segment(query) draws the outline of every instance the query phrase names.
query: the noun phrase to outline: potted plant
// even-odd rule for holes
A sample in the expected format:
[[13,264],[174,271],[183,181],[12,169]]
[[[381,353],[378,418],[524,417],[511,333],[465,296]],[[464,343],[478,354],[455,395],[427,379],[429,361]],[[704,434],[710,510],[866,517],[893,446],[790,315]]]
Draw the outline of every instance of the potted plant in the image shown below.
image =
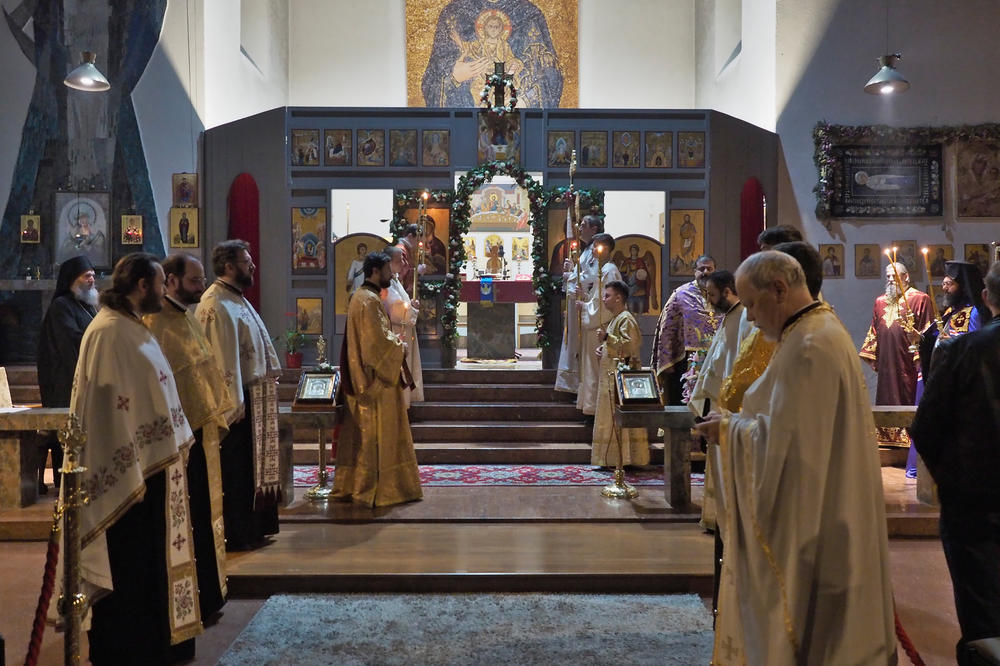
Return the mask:
[[296,328],[288,328],[283,335],[283,343],[286,351],[285,358],[286,368],[295,369],[302,367],[302,352],[300,351],[305,341],[304,335]]

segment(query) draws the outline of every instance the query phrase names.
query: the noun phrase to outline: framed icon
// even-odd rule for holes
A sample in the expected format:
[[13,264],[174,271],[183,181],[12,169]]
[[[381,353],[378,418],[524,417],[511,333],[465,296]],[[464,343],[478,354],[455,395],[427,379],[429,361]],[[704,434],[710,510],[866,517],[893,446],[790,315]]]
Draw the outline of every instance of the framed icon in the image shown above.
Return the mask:
[[819,244],[818,249],[821,259],[821,266],[823,278],[844,278],[844,244]]
[[379,129],[359,129],[357,135],[357,166],[384,166],[385,158],[385,130]]
[[299,332],[306,335],[322,335],[323,331],[323,299],[320,297],[296,297],[296,319]]
[[20,216],[20,232],[19,237],[21,243],[37,244],[40,243],[41,227],[41,215],[29,214]]
[[110,249],[113,241],[110,235],[110,192],[56,192],[54,196],[55,200],[55,262],[60,264],[73,256],[86,255],[96,269],[110,269],[112,265]]
[[198,248],[200,240],[198,208],[170,208],[169,225],[169,247],[174,248]]
[[390,130],[389,135],[390,139],[389,162],[389,166],[400,166],[411,167],[417,165],[417,130]]
[[423,130],[422,135],[422,162],[423,166],[449,166],[450,162],[450,130]]
[[581,138],[580,142],[581,146],[579,153],[579,166],[583,168],[608,168],[608,136],[607,131],[581,131]]
[[572,153],[575,148],[575,131],[547,131],[547,165],[550,167],[561,167],[570,165]]
[[300,377],[294,400],[294,404],[333,405],[336,399],[340,384],[340,374],[338,369],[331,373],[321,373],[303,372]]
[[320,130],[316,129],[293,129],[291,133],[291,162],[292,166],[319,166],[320,162]]
[[324,156],[323,161],[325,166],[348,166],[351,164],[352,146],[352,132],[348,129],[323,130],[324,140]]
[[654,372],[649,369],[644,370],[621,370],[616,373],[616,383],[618,391],[618,401],[621,406],[638,405],[662,405],[662,399]]
[[678,167],[683,168],[705,168],[705,132],[678,132]]
[[172,205],[175,207],[196,207],[198,204],[198,173],[176,173],[172,175]]
[[673,133],[669,131],[648,131],[644,133],[645,139],[645,168],[669,168],[673,166]]
[[121,215],[121,245],[143,245],[143,217],[140,215]]
[[854,248],[855,278],[877,278],[881,277],[881,268],[882,256],[880,246],[876,244],[855,244]]
[[613,167],[637,168],[640,164],[640,131],[613,131],[612,138]]

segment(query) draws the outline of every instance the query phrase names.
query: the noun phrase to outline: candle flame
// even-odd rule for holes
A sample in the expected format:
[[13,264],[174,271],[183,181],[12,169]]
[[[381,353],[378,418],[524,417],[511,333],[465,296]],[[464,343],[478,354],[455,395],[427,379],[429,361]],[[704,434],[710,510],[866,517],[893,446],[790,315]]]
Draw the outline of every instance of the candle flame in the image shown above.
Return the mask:
[[927,255],[929,250],[927,249],[929,248],[925,247],[921,249],[921,252],[925,255]]
[[891,258],[891,254],[892,250],[888,248],[884,251],[884,252],[886,256]]
[[430,194],[426,191],[425,190],[422,194],[422,198],[425,200],[428,199],[429,195]]

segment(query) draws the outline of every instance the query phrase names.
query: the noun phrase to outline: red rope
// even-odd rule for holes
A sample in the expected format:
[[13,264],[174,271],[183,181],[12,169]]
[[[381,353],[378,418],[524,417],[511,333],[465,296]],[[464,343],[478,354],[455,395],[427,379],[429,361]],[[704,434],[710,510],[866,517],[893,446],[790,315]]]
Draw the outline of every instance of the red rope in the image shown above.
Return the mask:
[[904,629],[899,618],[898,613],[894,611],[895,623],[895,630],[897,638],[904,651],[914,666],[925,666],[924,662]]
[[56,573],[59,551],[58,530],[53,529],[48,544],[43,580],[32,628],[31,636],[25,661],[25,666],[35,666],[38,661],[49,606],[55,585]]

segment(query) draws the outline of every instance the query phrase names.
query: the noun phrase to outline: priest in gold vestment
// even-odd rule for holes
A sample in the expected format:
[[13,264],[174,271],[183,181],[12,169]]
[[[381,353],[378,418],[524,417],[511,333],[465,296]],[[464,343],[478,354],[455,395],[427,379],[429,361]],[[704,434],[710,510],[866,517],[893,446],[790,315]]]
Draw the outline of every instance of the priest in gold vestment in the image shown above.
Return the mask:
[[385,506],[420,499],[422,495],[415,453],[403,393],[410,381],[404,362],[406,350],[403,342],[393,333],[380,297],[381,290],[388,287],[392,279],[389,255],[374,251],[366,257],[364,265],[365,283],[350,297],[345,335],[341,353],[342,383],[347,409],[338,445],[333,495],[336,499],[373,506]]
[[205,272],[200,260],[183,253],[177,253],[166,258],[162,263],[166,279],[166,293],[164,306],[161,312],[145,315],[144,323],[157,340],[172,369],[182,407],[195,436],[189,455],[187,465],[193,535],[200,594],[201,616],[206,620],[222,608],[226,598],[225,541],[220,453],[220,441],[229,428],[228,416],[233,410],[222,373],[201,328],[188,308],[198,302],[205,289]]
[[740,413],[714,412],[695,430],[720,450],[722,486],[719,490],[719,524],[725,545],[713,664],[895,664],[896,640],[881,473],[867,388],[855,359],[853,343],[844,326],[829,307],[812,298],[799,263],[781,252],[762,252],[747,258],[736,273],[737,290],[749,316],[765,337],[778,343],[765,373],[746,391]]
[[596,352],[600,360],[598,389],[596,399],[596,411],[593,431],[591,464],[596,466],[647,465],[650,459],[648,436],[645,428],[615,428],[614,420],[615,394],[615,375],[619,359],[626,363],[634,359],[638,361],[641,351],[641,333],[634,317],[626,307],[629,291],[628,285],[619,280],[613,280],[605,285],[603,292],[603,306],[611,315],[610,322],[604,327],[598,328],[597,333],[601,343]]

